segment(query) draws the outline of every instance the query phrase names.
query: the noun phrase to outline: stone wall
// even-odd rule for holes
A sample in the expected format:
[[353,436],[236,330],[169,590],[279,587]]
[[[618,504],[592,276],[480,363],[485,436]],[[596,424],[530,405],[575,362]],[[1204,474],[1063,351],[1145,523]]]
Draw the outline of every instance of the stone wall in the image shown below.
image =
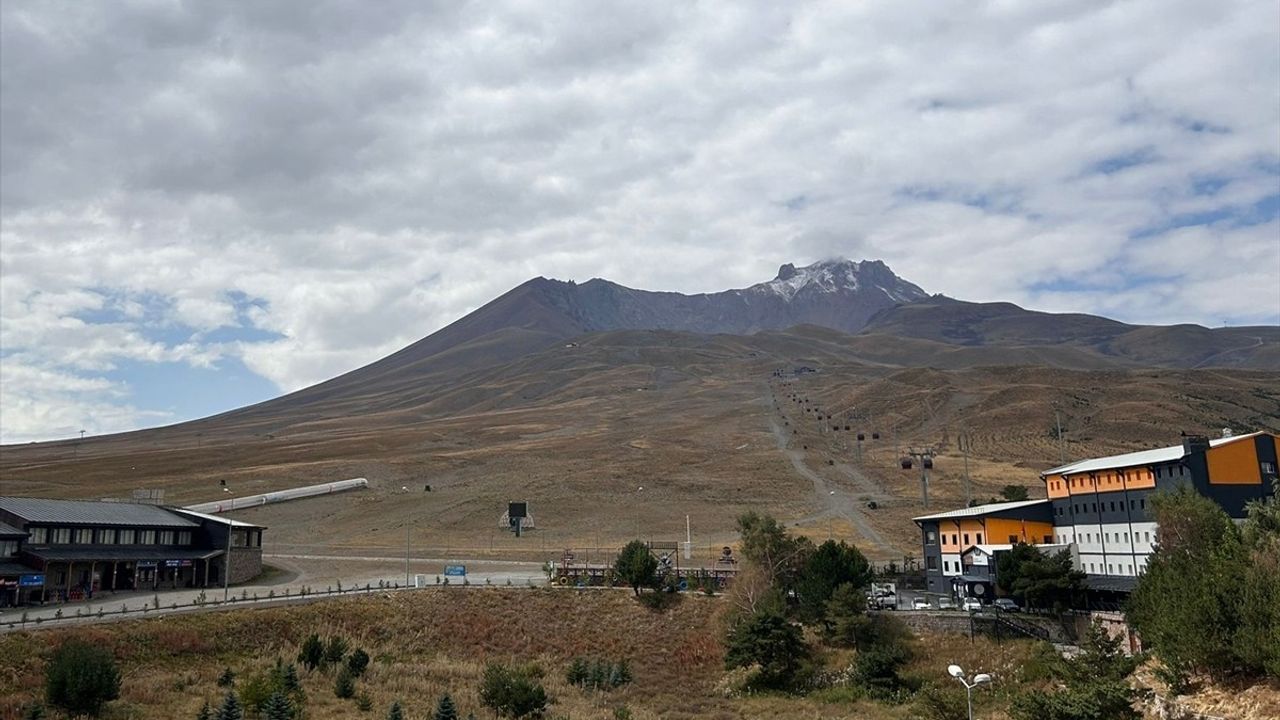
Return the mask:
[[[239,584],[249,581],[261,574],[262,570],[262,551],[260,547],[234,547],[232,550],[230,580],[230,584]],[[219,562],[225,560],[220,557]]]

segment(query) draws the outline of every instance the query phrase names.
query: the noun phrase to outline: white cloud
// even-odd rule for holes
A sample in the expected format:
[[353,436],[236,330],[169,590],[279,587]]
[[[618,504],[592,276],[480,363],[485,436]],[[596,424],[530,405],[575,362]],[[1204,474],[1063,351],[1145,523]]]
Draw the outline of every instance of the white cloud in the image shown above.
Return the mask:
[[[359,4],[315,3],[286,10],[255,3],[86,5],[5,3],[0,28],[0,221],[0,342],[41,371],[90,378],[125,359],[210,365],[233,355],[283,389],[294,389],[358,366],[418,339],[533,275],[612,279],[634,287],[697,292],[747,284],[771,277],[778,264],[833,256],[878,257],[927,290],[975,300],[1009,300],[1047,309],[1105,313],[1136,322],[1276,322],[1280,312],[1274,272],[1280,262],[1275,213],[1246,228],[1232,221],[1280,190],[1280,37],[1273,2],[1148,2],[933,3],[926,9],[896,2],[622,4],[604,11],[598,4],[384,5],[378,14]],[[36,391],[3,407],[7,426],[52,423]],[[245,324],[283,339],[214,343],[212,332]],[[1227,215],[1208,225],[1162,233],[1177,217]],[[1166,282],[1121,288],[1127,275],[1170,277]],[[1079,291],[1053,289],[1084,278]]]

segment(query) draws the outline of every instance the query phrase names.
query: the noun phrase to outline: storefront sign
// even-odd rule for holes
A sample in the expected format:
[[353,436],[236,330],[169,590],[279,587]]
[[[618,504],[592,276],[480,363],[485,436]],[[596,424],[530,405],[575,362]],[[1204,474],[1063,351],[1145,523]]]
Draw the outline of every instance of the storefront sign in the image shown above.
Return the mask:
[[166,568],[192,567],[193,561],[188,559],[189,560],[166,560],[164,563]]
[[30,574],[20,576],[19,585],[25,587],[43,586],[45,582],[44,575],[42,574]]
[[466,567],[463,565],[446,565],[444,571],[444,576],[466,576]]
[[18,578],[0,578],[0,588],[10,588],[18,586]]

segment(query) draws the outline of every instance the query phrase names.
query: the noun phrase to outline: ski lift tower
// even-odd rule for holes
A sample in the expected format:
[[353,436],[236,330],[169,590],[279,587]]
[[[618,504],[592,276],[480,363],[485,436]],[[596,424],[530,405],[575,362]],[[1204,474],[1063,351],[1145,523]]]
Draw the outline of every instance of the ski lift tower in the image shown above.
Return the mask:
[[912,470],[914,463],[919,463],[921,470],[921,484],[923,505],[926,510],[929,506],[928,486],[929,480],[929,472],[933,469],[935,453],[933,448],[926,447],[921,449],[909,448],[899,461],[903,470]]

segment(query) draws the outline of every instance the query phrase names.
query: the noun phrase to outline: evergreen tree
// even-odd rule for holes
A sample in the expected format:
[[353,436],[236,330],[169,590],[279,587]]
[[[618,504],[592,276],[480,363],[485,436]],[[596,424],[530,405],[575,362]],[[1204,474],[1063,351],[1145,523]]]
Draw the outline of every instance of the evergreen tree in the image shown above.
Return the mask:
[[23,720],[45,720],[46,716],[44,705],[38,702],[35,702],[27,706],[23,715]]
[[302,664],[307,670],[314,670],[323,662],[325,649],[323,644],[318,635],[313,633],[306,638],[302,645],[298,658],[298,662]]
[[292,662],[283,668],[281,675],[281,687],[287,693],[291,694],[301,692],[301,685],[296,666]]
[[1049,608],[1064,610],[1072,606],[1083,587],[1085,574],[1074,569],[1070,552],[1065,550],[1048,556],[1035,547],[1025,543],[1018,543],[1008,552],[1001,555],[997,563],[997,577],[999,586],[1029,608]]
[[235,674],[230,667],[226,667],[218,679],[216,684],[220,687],[229,687],[234,684]]
[[732,626],[727,641],[726,668],[760,666],[759,682],[763,687],[782,690],[789,689],[807,652],[800,629],[781,615],[767,611],[754,614]]
[[822,617],[825,605],[839,585],[849,584],[859,591],[871,583],[872,575],[870,564],[858,549],[842,541],[838,543],[829,539],[808,556],[795,585],[796,594],[799,598],[799,615],[805,622],[815,622]]
[[355,686],[354,679],[348,669],[343,667],[339,672],[335,681],[335,696],[342,699],[348,699],[354,696],[355,692]]
[[347,666],[354,677],[359,677],[363,675],[369,663],[370,659],[369,655],[362,649],[356,649],[347,659]]
[[388,711],[386,720],[404,720],[404,715],[400,703],[397,701],[393,701]]
[[578,657],[573,659],[570,666],[566,672],[566,680],[569,684],[577,686],[584,686],[589,676],[589,669],[587,661],[584,658]]
[[336,664],[342,662],[347,651],[348,647],[346,642],[341,636],[334,636],[329,639],[324,651],[324,662],[331,664]]
[[234,691],[228,691],[221,706],[220,707],[216,716],[216,720],[243,720],[244,714],[241,704]]
[[196,716],[196,720],[214,720],[213,711],[207,699]]
[[635,595],[639,597],[641,588],[650,587],[656,587],[658,580],[656,575],[658,563],[645,543],[639,540],[633,540],[624,547],[615,562],[614,569],[615,575],[630,585]]
[[433,720],[458,720],[458,713],[454,702],[448,693],[445,693],[438,702],[435,712],[433,716]]
[[278,691],[271,695],[268,699],[262,706],[260,712],[264,720],[290,720],[294,717],[295,711],[294,706],[287,696]]
[[1141,657],[1128,657],[1122,652],[1119,639],[1112,639],[1098,623],[1090,627],[1079,654],[1068,660],[1056,655],[1051,671],[1058,685],[1055,691],[1030,691],[1016,697],[1011,708],[1015,720],[1138,720],[1140,714],[1132,708],[1139,694],[1129,683],[1129,677],[1142,661]]

